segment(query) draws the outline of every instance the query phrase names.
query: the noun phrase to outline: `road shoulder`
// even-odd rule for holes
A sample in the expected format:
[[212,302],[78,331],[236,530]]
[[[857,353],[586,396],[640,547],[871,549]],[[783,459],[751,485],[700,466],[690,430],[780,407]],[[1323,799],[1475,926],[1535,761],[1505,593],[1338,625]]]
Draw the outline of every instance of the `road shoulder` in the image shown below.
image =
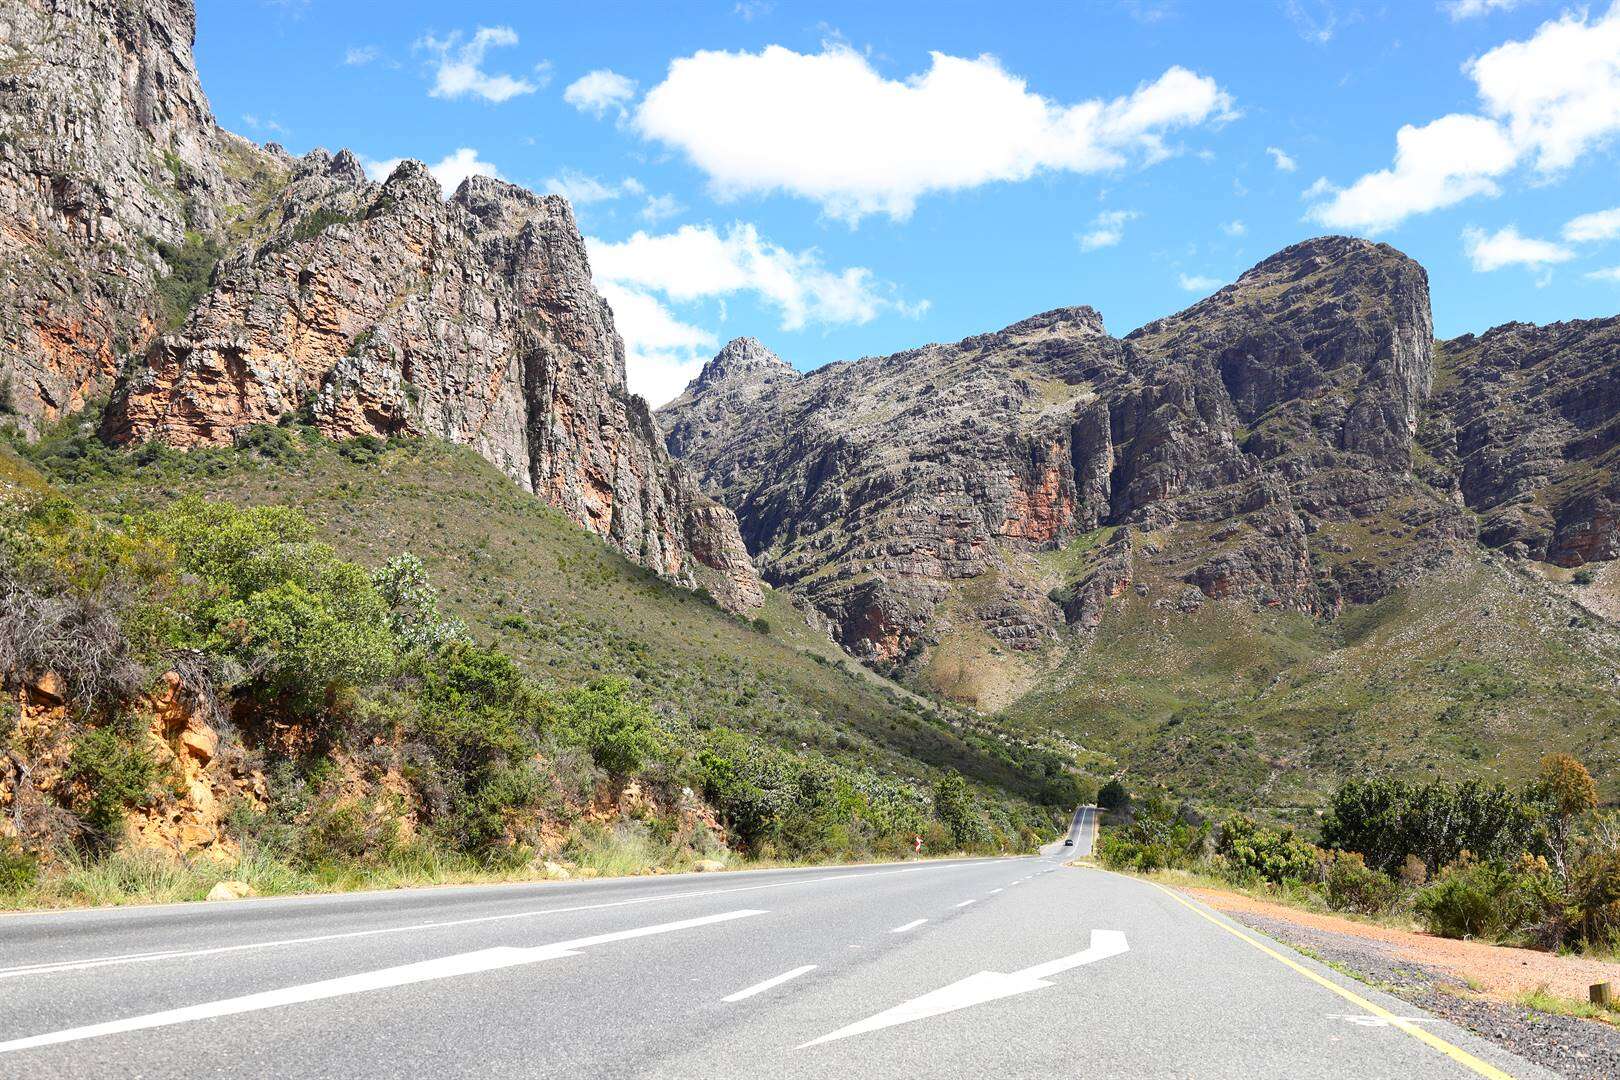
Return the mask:
[[1188,887],[1182,891],[1231,918],[1359,980],[1444,1019],[1560,1075],[1575,1078],[1620,1077],[1620,1029],[1604,1023],[1546,1012],[1520,1003],[1518,998],[1545,985],[1562,997],[1583,996],[1588,982],[1620,978],[1620,965],[1518,949],[1449,940],[1288,907],[1217,889]]

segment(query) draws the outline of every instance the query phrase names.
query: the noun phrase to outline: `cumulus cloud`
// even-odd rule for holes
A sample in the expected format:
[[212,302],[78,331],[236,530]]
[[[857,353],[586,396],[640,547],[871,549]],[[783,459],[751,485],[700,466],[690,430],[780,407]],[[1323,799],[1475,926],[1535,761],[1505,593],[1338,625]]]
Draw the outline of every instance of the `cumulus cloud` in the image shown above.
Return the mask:
[[[427,35],[417,41],[415,47],[435,58],[434,84],[429,92],[431,96],[454,99],[472,95],[493,103],[501,103],[517,96],[535,92],[538,88],[536,82],[502,73],[489,73],[482,69],[486,54],[491,48],[515,46],[520,41],[517,33],[508,26],[478,27],[471,39],[464,39],[461,31],[453,31],[442,39]],[[543,76],[546,69],[542,64],[536,70]]]
[[1500,11],[1510,11],[1520,6],[1523,0],[1444,0],[1441,7],[1453,21],[1459,21]]
[[627,77],[607,69],[598,69],[590,72],[566,86],[563,94],[564,100],[578,110],[600,118],[611,109],[622,109],[635,95],[636,83]]
[[1562,235],[1566,241],[1578,243],[1604,241],[1620,238],[1620,208],[1584,214],[1570,220],[1563,226]]
[[914,317],[926,309],[926,304],[910,305],[898,299],[892,286],[877,281],[867,268],[830,269],[814,248],[795,252],[764,239],[753,224],[735,223],[724,230],[690,224],[664,235],[639,231],[622,242],[588,241],[595,281],[614,309],[617,325],[625,341],[630,388],[657,405],[678,394],[716,344],[718,336],[677,316],[669,307],[748,294],[777,311],[781,329],[792,331],[811,325],[864,324],[889,311]]
[[1555,176],[1620,133],[1620,3],[1616,2],[1605,15],[1594,18],[1582,9],[1544,23],[1528,40],[1505,43],[1470,61],[1463,69],[1474,82],[1481,112],[1449,115],[1421,126],[1406,125],[1398,131],[1394,166],[1364,176],[1311,208],[1307,216],[1321,224],[1377,232],[1392,228],[1411,216],[1450,206],[1474,196],[1498,194],[1500,178],[1521,166],[1530,166],[1544,179]]
[[1235,115],[1232,99],[1214,80],[1176,66],[1121,97],[1062,104],[1040,96],[991,56],[967,59],[934,52],[928,70],[900,81],[884,77],[860,54],[836,42],[814,55],[772,45],[758,53],[703,51],[673,61],[664,81],[648,92],[635,112],[634,126],[642,136],[676,148],[707,175],[718,198],[783,192],[816,201],[831,216],[853,224],[867,214],[882,213],[903,220],[925,194],[1026,179],[1044,171],[1093,172],[1159,160],[1173,152],[1166,140],[1176,130],[1224,121]]
[[[428,166],[430,172],[439,183],[446,197],[450,196],[467,176],[482,175],[502,179],[501,174],[495,166],[480,159],[476,149],[464,147],[459,148],[436,163]],[[396,157],[382,160],[363,159],[364,168],[371,179],[379,181],[385,180],[404,159]]]
[[1463,231],[1465,250],[1476,272],[1488,272],[1511,266],[1521,266],[1531,269],[1543,269],[1554,264],[1565,262],[1574,257],[1574,252],[1556,243],[1522,236],[1514,226],[1509,226],[1489,234],[1478,228],[1471,227]]
[[1082,251],[1091,251],[1119,244],[1123,238],[1124,224],[1141,216],[1139,212],[1131,210],[1116,210],[1099,213],[1093,220],[1090,228],[1077,236]]
[[642,218],[651,223],[656,223],[678,214],[685,208],[672,194],[662,194],[648,197],[640,213]]
[[544,185],[548,190],[563,195],[575,207],[614,200],[626,195],[638,196],[644,193],[644,186],[632,176],[616,183],[608,183],[594,176],[571,169],[565,169],[559,175],[548,178]]
[[1297,170],[1297,163],[1295,159],[1281,148],[1274,146],[1268,146],[1265,151],[1272,159],[1276,168],[1280,171],[1291,173]]
[[1203,275],[1191,275],[1182,272],[1178,277],[1178,283],[1181,289],[1190,292],[1206,293],[1216,289],[1224,284],[1219,278]]

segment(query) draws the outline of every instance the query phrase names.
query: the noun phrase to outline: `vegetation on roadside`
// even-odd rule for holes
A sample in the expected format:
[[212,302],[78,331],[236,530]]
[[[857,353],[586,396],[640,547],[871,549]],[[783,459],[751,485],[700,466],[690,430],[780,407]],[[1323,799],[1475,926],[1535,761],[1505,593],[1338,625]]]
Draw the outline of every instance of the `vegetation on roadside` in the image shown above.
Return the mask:
[[[717,859],[840,860],[902,854],[920,834],[934,852],[1027,850],[1075,798],[1057,758],[1026,746],[1007,747],[914,700],[781,641],[784,612],[762,626],[729,615],[633,566],[458,450],[423,444],[332,445],[293,428],[256,429],[235,448],[184,455],[152,447],[120,455],[96,445],[79,427],[18,448],[45,477],[8,452],[0,492],[8,510],[0,530],[0,684],[0,799],[16,810],[22,770],[55,762],[43,802],[30,802],[21,835],[0,842],[0,904],[194,896],[220,875],[246,876],[260,892],[541,873],[550,859],[581,872],[637,872]],[[264,780],[261,797],[238,797],[225,820],[235,864],[154,856],[127,846],[129,820],[184,799],[183,784],[151,751],[153,694],[165,675],[179,679],[184,703],[219,734],[214,768]],[[50,673],[66,690],[64,743],[49,748],[38,729],[19,730],[16,692]],[[323,515],[352,521],[368,502],[373,524],[349,532]],[[447,506],[446,488],[482,504],[477,514]],[[539,580],[579,599],[570,605],[534,594]],[[429,488],[418,466],[442,470],[446,489]],[[731,640],[746,642],[752,654],[728,655]],[[452,534],[446,521],[480,523]]]
[[1288,827],[1265,826],[1239,814],[1216,824],[1161,797],[1143,801],[1101,830],[1097,856],[1111,868],[1141,871],[1176,869],[1194,871],[1281,898],[1366,917],[1406,916],[1438,935],[1554,949],[1576,948],[1611,953],[1620,947],[1620,813],[1599,809],[1596,784],[1582,763],[1566,753],[1544,756],[1535,779],[1518,790],[1476,781],[1415,783],[1390,776],[1345,782],[1331,798],[1317,845]]

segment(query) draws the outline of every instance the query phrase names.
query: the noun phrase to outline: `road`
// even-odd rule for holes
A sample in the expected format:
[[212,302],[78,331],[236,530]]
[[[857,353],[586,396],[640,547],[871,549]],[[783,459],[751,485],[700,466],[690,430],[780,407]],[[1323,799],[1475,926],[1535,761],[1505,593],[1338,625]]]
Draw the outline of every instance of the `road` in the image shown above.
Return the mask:
[[1094,805],[1081,805],[1075,810],[1066,839],[1072,842],[1067,853],[1072,859],[1091,855],[1099,823],[1098,818],[1099,808]]
[[1544,1077],[1547,1073],[1148,882],[1065,864],[1075,851],[1056,843],[1037,857],[452,888],[0,916],[0,1076],[9,1078],[172,1077],[859,1077],[863,1080],[938,1077]]

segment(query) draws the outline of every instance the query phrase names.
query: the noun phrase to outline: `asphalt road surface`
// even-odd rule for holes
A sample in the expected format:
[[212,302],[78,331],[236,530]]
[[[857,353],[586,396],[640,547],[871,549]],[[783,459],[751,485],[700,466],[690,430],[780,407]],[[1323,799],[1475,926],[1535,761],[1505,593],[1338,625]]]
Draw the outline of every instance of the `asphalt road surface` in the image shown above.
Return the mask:
[[1068,853],[1070,857],[1078,858],[1091,855],[1098,828],[1098,807],[1091,805],[1081,805],[1075,810],[1066,839],[1070,842]]
[[1076,852],[1057,843],[1038,857],[438,889],[0,916],[0,1077],[762,1077],[917,1078],[940,1077],[1536,1077],[1550,1074],[1150,883],[1063,863]]

